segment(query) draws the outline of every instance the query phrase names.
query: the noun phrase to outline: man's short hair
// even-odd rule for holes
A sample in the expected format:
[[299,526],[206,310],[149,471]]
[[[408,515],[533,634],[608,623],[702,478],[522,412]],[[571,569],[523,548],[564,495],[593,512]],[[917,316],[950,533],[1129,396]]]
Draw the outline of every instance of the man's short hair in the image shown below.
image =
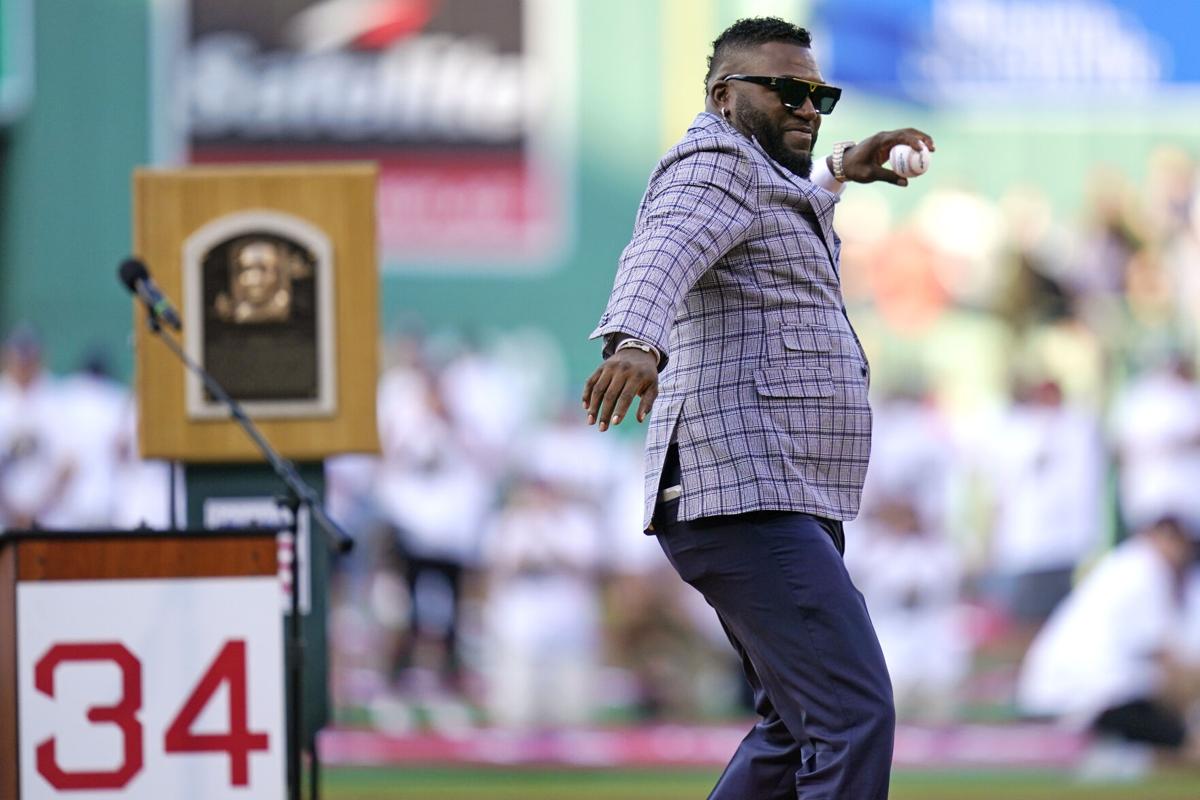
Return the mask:
[[712,53],[708,60],[708,69],[705,79],[706,90],[715,76],[714,72],[732,53],[772,42],[783,42],[803,47],[811,47],[811,36],[808,30],[776,17],[760,17],[737,20],[714,40]]

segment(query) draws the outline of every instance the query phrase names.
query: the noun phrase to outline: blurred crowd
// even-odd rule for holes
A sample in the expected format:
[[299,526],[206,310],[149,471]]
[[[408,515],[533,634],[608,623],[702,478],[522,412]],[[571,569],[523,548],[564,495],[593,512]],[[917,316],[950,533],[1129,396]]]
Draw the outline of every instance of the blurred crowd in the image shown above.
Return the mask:
[[1200,301],[1200,195],[1195,158],[1179,148],[1161,147],[1148,158],[1145,181],[1134,186],[1119,171],[1097,168],[1079,219],[1065,219],[1036,186],[1015,187],[997,200],[947,185],[929,192],[906,219],[897,221],[871,192],[847,193],[837,221],[844,239],[843,276],[852,317],[874,362],[876,437],[860,518],[847,527],[848,563],[866,597],[882,641],[903,717],[929,720],[1004,713],[1047,718],[1121,738],[1176,748],[1194,746],[1200,671],[1200,588],[1195,559],[1200,527],[1200,389],[1196,379]]
[[[1200,529],[1200,385],[1196,377],[1200,299],[1200,187],[1195,160],[1184,151],[1165,147],[1152,155],[1145,182],[1135,187],[1115,172],[1099,171],[1079,219],[1064,219],[1035,187],[1018,187],[996,200],[965,189],[934,189],[902,220],[868,187],[851,187],[838,211],[847,304],[874,366],[875,442],[861,516],[847,527],[847,562],[868,603],[892,673],[901,718],[924,721],[1037,716],[1167,747],[1186,746],[1200,695],[1200,588],[1195,551]],[[626,719],[713,719],[746,712],[746,689],[716,619],[695,592],[673,576],[654,539],[641,533],[641,429],[602,436],[585,426],[557,347],[534,331],[468,337],[408,333],[389,338],[377,399],[382,455],[333,458],[325,470],[330,506],[360,545],[335,571],[332,626],[335,698],[343,718],[393,730],[492,723],[525,730]],[[96,361],[68,377],[45,374],[33,334],[19,329],[8,338],[0,383],[0,527],[123,527],[166,523],[167,467],[137,460],[129,395]]]
[[107,358],[100,352],[86,354],[77,370],[65,376],[51,374],[44,366],[41,344],[33,329],[21,325],[6,337],[0,357],[0,530],[38,527],[52,529],[118,529],[145,526],[161,528],[169,524],[171,473],[167,464],[143,460],[138,456],[135,407],[128,387],[112,379]]

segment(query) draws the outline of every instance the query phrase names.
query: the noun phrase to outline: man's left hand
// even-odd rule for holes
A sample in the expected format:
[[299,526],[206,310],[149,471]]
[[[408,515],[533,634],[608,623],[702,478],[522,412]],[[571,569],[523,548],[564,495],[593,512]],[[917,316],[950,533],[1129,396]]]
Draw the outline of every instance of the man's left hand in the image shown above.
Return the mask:
[[906,178],[883,166],[888,161],[892,148],[898,144],[906,144],[918,150],[922,145],[932,152],[936,149],[932,138],[921,130],[906,128],[900,130],[881,132],[867,138],[845,151],[843,158],[843,170],[847,180],[859,183],[868,183],[882,181],[905,187],[908,182]]

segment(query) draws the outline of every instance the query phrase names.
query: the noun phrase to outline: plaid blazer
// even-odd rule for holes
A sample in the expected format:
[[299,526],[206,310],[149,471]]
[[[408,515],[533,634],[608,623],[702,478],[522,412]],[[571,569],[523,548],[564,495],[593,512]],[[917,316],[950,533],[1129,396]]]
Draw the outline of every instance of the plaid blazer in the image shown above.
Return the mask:
[[673,440],[678,444],[682,473],[681,520],[762,510],[793,510],[845,521],[856,516],[870,451],[871,415],[867,397],[869,373],[866,357],[845,312],[838,273],[840,242],[831,225],[837,196],[787,171],[718,115],[699,114],[682,140],[664,156],[652,174],[638,210],[632,239],[622,254],[611,296],[592,338],[620,332],[653,343],[667,359],[647,433],[644,528],[651,523],[665,451]]

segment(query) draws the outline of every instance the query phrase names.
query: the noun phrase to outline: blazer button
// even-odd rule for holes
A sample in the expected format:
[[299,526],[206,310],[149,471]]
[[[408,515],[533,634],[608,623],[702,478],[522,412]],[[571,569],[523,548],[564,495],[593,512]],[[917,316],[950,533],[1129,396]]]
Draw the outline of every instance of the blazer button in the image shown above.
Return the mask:
[[866,366],[862,366],[864,367],[861,367],[861,375],[865,378],[868,374],[868,369]]

